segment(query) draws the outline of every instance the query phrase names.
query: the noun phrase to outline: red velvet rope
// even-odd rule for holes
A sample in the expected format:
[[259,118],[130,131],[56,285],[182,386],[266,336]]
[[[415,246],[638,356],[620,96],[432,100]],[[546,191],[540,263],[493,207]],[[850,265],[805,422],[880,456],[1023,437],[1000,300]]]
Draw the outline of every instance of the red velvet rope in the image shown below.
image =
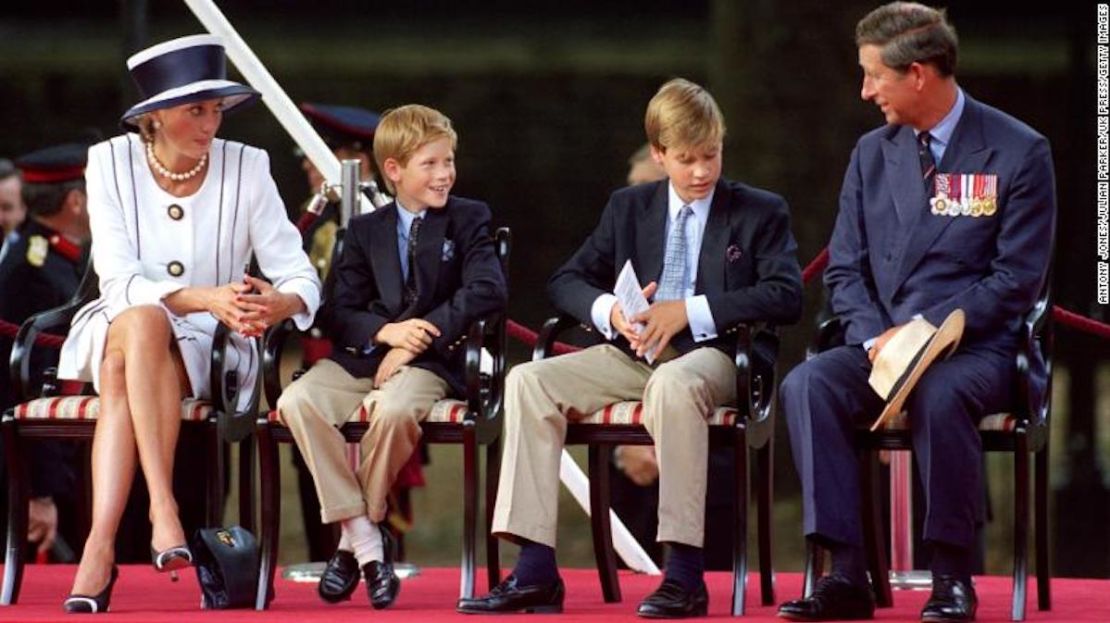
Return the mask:
[[[1058,306],[1053,306],[1053,318],[1062,325],[1106,339],[1110,339],[1110,325],[1083,316]],[[506,327],[508,335],[529,347],[534,347],[538,338],[538,333],[521,324],[509,319]],[[802,271],[803,283],[807,284],[824,271],[830,261],[827,246]],[[36,336],[35,345],[50,348],[60,348],[65,340],[64,336],[43,333]],[[20,326],[0,320],[0,335],[14,339]],[[554,354],[563,354],[580,350],[578,347],[557,341],[554,346]]]

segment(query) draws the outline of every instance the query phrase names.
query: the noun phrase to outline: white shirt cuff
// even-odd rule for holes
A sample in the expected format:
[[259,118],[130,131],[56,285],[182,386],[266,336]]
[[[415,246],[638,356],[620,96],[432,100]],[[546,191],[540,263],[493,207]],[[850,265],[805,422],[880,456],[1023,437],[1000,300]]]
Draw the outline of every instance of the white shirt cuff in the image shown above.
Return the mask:
[[716,326],[705,294],[685,298],[685,306],[689,327],[695,342],[700,342],[713,339],[718,337]]
[[615,337],[613,329],[610,322],[610,317],[613,306],[619,301],[614,294],[606,293],[599,296],[592,305],[591,312],[592,321],[599,332],[608,339],[611,340]]
[[305,307],[304,311],[292,315],[291,318],[296,326],[301,331],[307,331],[313,324],[315,312],[319,305],[319,290],[312,281],[297,279],[287,281],[276,288],[279,292],[295,294],[301,299]]

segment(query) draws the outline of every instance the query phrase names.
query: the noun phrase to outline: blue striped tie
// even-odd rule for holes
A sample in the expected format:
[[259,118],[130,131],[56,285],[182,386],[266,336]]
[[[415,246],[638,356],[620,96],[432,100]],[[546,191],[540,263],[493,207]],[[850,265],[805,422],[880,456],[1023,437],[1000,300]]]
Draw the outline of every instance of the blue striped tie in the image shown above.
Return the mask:
[[670,231],[665,249],[663,269],[655,299],[658,301],[683,299],[688,278],[687,261],[687,243],[685,231],[687,219],[693,214],[690,205],[684,205],[678,214]]

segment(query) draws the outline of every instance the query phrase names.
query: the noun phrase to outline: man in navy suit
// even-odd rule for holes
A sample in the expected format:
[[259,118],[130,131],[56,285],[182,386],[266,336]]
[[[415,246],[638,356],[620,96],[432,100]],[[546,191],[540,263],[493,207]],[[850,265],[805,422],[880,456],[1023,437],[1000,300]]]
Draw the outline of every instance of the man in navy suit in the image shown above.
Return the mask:
[[877,417],[884,403],[868,384],[871,363],[893,333],[918,314],[938,327],[952,309],[963,309],[967,319],[962,342],[954,355],[929,367],[906,403],[914,448],[926,496],[924,537],[932,549],[933,594],[921,614],[925,621],[972,621],[978,603],[970,580],[975,532],[983,517],[981,445],[977,425],[984,415],[1010,409],[1015,393],[1012,387],[1020,323],[1043,287],[1052,248],[1055,213],[1053,165],[1048,141],[1023,123],[966,95],[955,80],[957,38],[944,13],[918,4],[895,2],[874,10],[857,25],[856,38],[864,77],[860,97],[880,107],[888,124],[861,137],[854,150],[844,180],[826,275],[833,310],[846,327],[846,345],[825,352],[795,368],[783,382],[780,395],[791,438],[795,463],[803,483],[805,536],[832,551],[833,573],[819,581],[812,598],[783,604],[778,614],[790,620],[864,619],[873,616],[873,601],[866,582],[854,430]]
[[[656,618],[705,616],[708,599],[702,575],[709,417],[717,406],[735,401],[735,373],[727,335],[738,323],[764,320],[782,323],[795,322],[801,311],[801,283],[786,203],[779,195],[720,179],[724,119],[708,91],[679,78],[665,84],[648,104],[645,127],[654,158],[666,171],[669,179],[618,190],[612,195],[596,229],[547,285],[554,306],[614,341],[575,353],[513,367],[506,381],[504,455],[492,531],[523,546],[518,563],[507,580],[482,598],[460,600],[457,610],[464,613],[559,612],[565,596],[554,558],[560,458],[568,420],[579,419],[617,401],[643,400],[643,423],[655,441],[659,467],[659,541],[669,545],[663,584],[640,604],[638,615]],[[654,301],[647,311],[626,319],[612,291],[626,260],[648,284],[643,294]],[[645,353],[672,353],[648,364]],[[630,324],[643,322],[640,332]]]
[[[340,522],[342,535],[339,548],[326,567],[317,590],[323,600],[333,602],[347,600],[359,583],[359,569],[365,578],[371,605],[378,610],[392,605],[400,587],[392,566],[392,538],[382,525],[387,513],[387,493],[419,442],[422,422],[438,400],[465,392],[463,374],[465,351],[460,345],[470,325],[480,317],[505,308],[507,289],[490,233],[491,212],[486,204],[449,195],[456,178],[454,153],[457,136],[448,118],[438,111],[419,105],[406,105],[384,114],[374,139],[374,155],[397,200],[374,212],[351,219],[337,266],[329,331],[336,349],[285,390],[276,405],[312,473],[324,523]],[[370,424],[360,443],[360,463],[355,471],[348,465],[344,439],[336,429],[361,414]]]

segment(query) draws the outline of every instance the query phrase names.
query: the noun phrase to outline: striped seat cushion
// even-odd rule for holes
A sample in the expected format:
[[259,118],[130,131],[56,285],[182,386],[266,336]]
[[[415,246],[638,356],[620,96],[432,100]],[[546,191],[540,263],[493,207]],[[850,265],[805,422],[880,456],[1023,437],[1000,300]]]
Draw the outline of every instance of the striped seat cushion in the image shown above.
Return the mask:
[[[435,423],[461,423],[465,418],[467,411],[467,403],[457,399],[445,399],[436,402],[428,416],[424,421]],[[369,423],[369,416],[364,407],[360,406],[347,420],[348,423]],[[272,424],[283,425],[276,410],[271,410],[268,414],[268,421]]]
[[[58,396],[38,399],[19,404],[14,410],[14,417],[21,421],[71,420],[76,421],[96,420],[99,414],[100,400],[95,396]],[[181,416],[183,421],[202,421],[209,418],[213,410],[211,404],[207,401],[195,399],[184,399],[181,404]]]
[[[575,422],[581,424],[604,425],[638,425],[643,423],[642,414],[644,405],[639,401],[626,401],[609,405]],[[716,408],[708,420],[709,425],[732,425],[735,421],[739,411],[734,407],[723,406]]]
[[[984,417],[981,421],[979,427],[980,432],[1013,432],[1016,426],[1017,418],[1013,415],[1009,413],[997,413]],[[904,411],[891,418],[884,430],[899,431],[908,430],[909,426],[907,413]]]

